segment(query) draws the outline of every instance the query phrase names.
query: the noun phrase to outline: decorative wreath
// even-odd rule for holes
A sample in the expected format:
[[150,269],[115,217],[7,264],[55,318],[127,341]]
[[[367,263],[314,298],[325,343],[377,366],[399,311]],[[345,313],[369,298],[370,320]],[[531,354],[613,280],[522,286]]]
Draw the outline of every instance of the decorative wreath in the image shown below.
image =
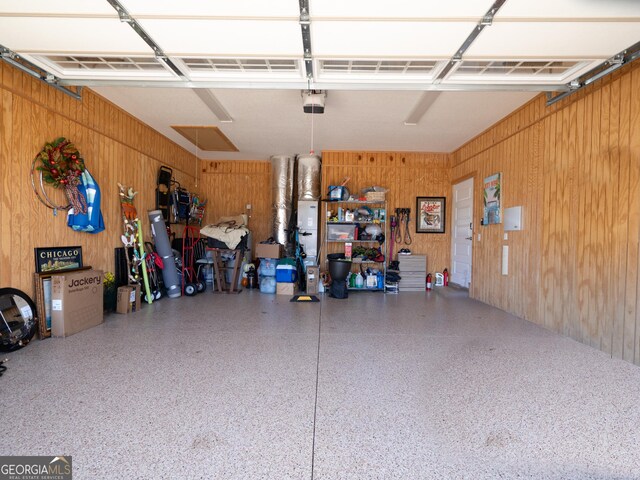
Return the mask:
[[[64,188],[67,197],[76,214],[80,213],[84,214],[87,210],[86,198],[79,192],[78,187],[82,181],[81,176],[85,169],[85,165],[84,160],[75,146],[72,142],[63,137],[61,137],[45,145],[34,161],[34,165],[39,159],[40,165],[36,168],[41,172],[42,180],[56,188]],[[33,187],[40,199],[39,196],[32,178]]]
[[43,173],[43,178],[46,183],[50,184],[56,188],[63,187],[67,185],[76,186],[80,183],[80,177],[85,168],[84,161],[74,144],[62,136],[52,142],[46,144],[38,156],[42,164],[36,168]]

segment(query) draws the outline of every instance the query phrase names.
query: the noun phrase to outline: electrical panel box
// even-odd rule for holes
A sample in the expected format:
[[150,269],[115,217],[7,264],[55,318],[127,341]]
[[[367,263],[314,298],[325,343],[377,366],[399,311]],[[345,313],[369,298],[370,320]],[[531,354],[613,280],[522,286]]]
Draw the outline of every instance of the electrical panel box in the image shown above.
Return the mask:
[[516,206],[518,207],[504,208],[504,231],[518,231],[523,229],[522,206]]

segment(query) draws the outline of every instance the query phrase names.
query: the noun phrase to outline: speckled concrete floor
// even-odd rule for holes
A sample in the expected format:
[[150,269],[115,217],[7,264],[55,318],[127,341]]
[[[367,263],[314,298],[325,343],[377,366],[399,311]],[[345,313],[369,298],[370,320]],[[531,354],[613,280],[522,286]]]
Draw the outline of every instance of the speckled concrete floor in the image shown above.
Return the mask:
[[1,455],[73,454],[75,479],[417,479],[640,479],[640,369],[468,298],[460,290],[442,289],[428,294],[354,294],[346,301],[324,298],[317,304],[290,304],[287,298],[247,291],[233,296],[202,294],[195,297],[161,301],[133,315],[108,317],[103,325],[68,338],[39,341],[10,355],[9,370],[0,380]]

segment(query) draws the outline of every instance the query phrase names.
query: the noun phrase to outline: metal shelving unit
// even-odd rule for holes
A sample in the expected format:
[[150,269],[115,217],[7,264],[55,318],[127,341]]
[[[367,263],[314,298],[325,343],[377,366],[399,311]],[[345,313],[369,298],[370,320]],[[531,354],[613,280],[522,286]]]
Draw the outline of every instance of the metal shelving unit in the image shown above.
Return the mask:
[[[380,248],[385,260],[380,262],[371,260],[355,261],[352,262],[352,272],[354,266],[365,265],[371,266],[378,265],[378,269],[382,271],[383,275],[383,288],[357,288],[349,287],[348,291],[355,291],[384,292],[386,288],[386,270],[388,250],[387,245],[390,234],[387,219],[387,201],[323,201],[323,217],[324,229],[323,236],[325,248],[324,260],[324,266],[328,271],[328,264],[327,253],[335,253],[330,247],[330,245],[352,243],[354,246],[358,244],[379,244],[374,240],[359,240],[355,239],[351,240],[329,240],[328,235],[329,225],[350,225],[363,226],[376,224],[380,225],[385,237],[385,241]],[[373,209],[379,209],[384,210],[384,220],[366,221],[328,221],[327,211],[341,207],[345,209],[350,208],[357,208],[362,206],[366,206]]]

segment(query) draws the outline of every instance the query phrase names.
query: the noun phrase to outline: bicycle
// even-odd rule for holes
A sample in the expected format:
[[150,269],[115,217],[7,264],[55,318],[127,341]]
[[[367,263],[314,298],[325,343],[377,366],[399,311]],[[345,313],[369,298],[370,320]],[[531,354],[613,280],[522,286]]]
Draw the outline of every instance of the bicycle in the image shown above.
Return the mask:
[[300,241],[300,236],[310,236],[312,233],[300,231],[299,227],[294,226],[289,230],[293,237],[294,249],[294,256],[297,275],[300,291],[306,291],[306,263],[305,265],[306,254],[303,246]]

